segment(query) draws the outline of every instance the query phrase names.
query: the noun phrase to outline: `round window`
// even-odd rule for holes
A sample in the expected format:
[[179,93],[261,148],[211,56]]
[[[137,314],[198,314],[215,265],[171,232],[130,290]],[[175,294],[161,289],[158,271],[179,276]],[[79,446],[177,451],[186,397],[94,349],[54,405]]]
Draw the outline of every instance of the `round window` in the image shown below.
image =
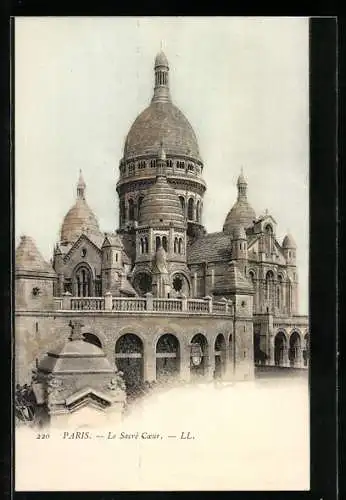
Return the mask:
[[175,276],[173,280],[173,286],[174,290],[178,292],[181,291],[181,290],[183,286],[183,281],[181,277],[179,276]]

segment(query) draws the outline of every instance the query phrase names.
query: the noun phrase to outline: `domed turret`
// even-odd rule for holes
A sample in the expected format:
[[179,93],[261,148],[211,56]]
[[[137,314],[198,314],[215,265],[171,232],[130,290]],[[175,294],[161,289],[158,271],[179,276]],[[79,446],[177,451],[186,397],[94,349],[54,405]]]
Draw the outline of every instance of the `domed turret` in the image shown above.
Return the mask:
[[77,186],[77,198],[75,203],[65,216],[61,229],[60,240],[64,243],[73,243],[83,232],[94,236],[99,236],[102,234],[99,228],[98,222],[96,217],[91,209],[88,205],[85,198],[86,185],[81,172]]
[[282,247],[286,249],[297,249],[296,244],[291,234],[288,234],[284,237]]
[[161,144],[158,155],[156,181],[148,190],[142,202],[140,213],[139,222],[139,226],[150,226],[152,227],[172,224],[175,226],[184,226],[184,217],[180,201],[174,189],[168,184],[165,171],[165,152]]
[[236,202],[228,213],[224,223],[223,230],[225,233],[232,234],[233,230],[239,226],[246,228],[251,226],[256,217],[255,212],[249,203],[247,199],[247,183],[244,177],[242,170],[237,182],[238,192],[238,197]]

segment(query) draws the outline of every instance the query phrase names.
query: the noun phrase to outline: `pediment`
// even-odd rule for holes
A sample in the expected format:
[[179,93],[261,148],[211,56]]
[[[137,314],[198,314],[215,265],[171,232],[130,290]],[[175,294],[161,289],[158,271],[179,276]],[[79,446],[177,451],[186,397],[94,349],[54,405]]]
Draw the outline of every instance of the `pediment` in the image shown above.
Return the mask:
[[74,243],[67,253],[64,257],[64,263],[68,262],[75,253],[81,250],[82,246],[92,249],[95,252],[101,256],[102,252],[100,248],[88,238],[88,236],[84,234],[83,234],[79,236],[79,238]]

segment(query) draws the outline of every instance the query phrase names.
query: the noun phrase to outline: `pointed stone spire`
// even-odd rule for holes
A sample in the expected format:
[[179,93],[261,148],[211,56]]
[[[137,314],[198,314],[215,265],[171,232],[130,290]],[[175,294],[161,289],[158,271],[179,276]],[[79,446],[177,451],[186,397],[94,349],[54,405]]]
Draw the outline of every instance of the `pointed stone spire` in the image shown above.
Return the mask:
[[154,69],[155,73],[155,81],[154,94],[151,102],[169,102],[171,101],[169,89],[169,66],[167,58],[162,49],[157,55],[155,59]]
[[85,199],[86,184],[83,177],[81,168],[79,174],[79,179],[77,185],[77,198],[80,199]]

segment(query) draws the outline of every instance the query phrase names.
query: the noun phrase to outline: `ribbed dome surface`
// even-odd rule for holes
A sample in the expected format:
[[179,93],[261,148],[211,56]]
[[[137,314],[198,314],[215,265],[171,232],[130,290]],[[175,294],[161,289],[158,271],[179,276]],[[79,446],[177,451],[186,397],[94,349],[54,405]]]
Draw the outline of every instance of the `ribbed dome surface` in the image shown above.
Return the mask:
[[196,136],[189,122],[181,111],[174,105],[170,102],[153,102],[150,106],[143,111],[137,118],[133,124],[127,136],[124,149],[124,157],[127,158],[148,154],[152,154],[156,155],[161,143],[164,143],[166,153],[170,155],[184,155],[199,159],[199,150]]
[[246,228],[252,225],[256,217],[255,212],[246,199],[237,200],[237,201],[228,213],[226,217],[223,229],[224,232],[232,234],[234,230],[240,226]]
[[240,226],[235,227],[233,231],[233,239],[237,239],[236,240],[242,239],[246,240],[246,233],[243,226],[239,225]]
[[77,199],[76,202],[66,215],[63,222],[61,230],[61,241],[74,242],[82,232],[97,236],[101,235],[98,223],[96,217],[84,199]]
[[184,217],[181,205],[178,197],[174,189],[168,183],[166,177],[162,176],[158,176],[155,183],[149,188],[143,200],[141,207],[139,221],[139,225],[148,225],[152,226],[161,225],[166,225],[172,223],[180,226],[184,225]]
[[284,238],[282,246],[284,248],[296,248],[296,244],[292,236],[293,235],[287,234]]

